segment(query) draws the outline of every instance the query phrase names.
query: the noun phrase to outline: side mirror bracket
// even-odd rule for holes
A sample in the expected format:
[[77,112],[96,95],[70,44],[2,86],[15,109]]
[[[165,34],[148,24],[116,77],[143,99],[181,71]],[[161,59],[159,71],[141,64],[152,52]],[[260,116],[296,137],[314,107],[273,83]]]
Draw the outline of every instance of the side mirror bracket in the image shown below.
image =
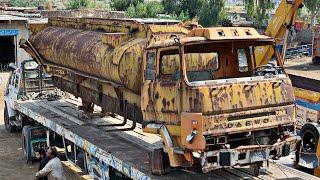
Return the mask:
[[12,72],[16,70],[17,69],[17,65],[16,67],[15,63],[10,63],[8,67],[8,70]]

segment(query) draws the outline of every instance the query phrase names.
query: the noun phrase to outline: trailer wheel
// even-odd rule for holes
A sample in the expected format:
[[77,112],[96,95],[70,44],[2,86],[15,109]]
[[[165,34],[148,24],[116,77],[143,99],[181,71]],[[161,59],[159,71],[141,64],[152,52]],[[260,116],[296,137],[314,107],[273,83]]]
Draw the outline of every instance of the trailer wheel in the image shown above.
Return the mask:
[[312,60],[313,64],[315,65],[319,65],[320,63],[320,57],[314,57]]
[[318,141],[319,143],[319,139],[320,131],[319,133],[320,127],[320,125],[319,125],[315,123],[307,123],[302,127],[300,132],[302,141],[301,147],[301,151],[303,152],[310,153],[316,153],[317,147]]
[[16,129],[17,131],[16,126],[10,124],[10,118],[8,112],[7,106],[5,103],[4,112],[4,121],[6,130],[10,133],[12,133],[16,131]]
[[29,125],[25,126],[24,125],[22,132],[22,139],[23,153],[23,157],[26,162],[27,163],[31,161],[30,146],[30,136],[29,136],[32,126],[27,126]]

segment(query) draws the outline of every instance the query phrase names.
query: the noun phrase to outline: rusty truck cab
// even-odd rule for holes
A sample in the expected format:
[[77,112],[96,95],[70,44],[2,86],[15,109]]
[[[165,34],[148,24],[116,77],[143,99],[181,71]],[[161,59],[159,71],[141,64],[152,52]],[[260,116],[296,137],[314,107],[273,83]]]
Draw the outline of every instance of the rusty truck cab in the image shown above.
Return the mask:
[[171,166],[176,167],[180,166],[187,167],[199,162],[204,173],[221,167],[259,163],[273,157],[288,155],[294,149],[294,145],[297,139],[294,137],[295,123],[294,97],[291,82],[287,75],[283,70],[279,56],[275,55],[275,60],[266,65],[256,65],[255,57],[261,46],[274,46],[274,39],[259,34],[252,28],[204,28],[193,30],[185,37],[155,42],[148,47],[144,57],[144,64],[141,107],[144,120],[146,124],[144,131],[158,133],[163,137],[166,151],[168,154]]

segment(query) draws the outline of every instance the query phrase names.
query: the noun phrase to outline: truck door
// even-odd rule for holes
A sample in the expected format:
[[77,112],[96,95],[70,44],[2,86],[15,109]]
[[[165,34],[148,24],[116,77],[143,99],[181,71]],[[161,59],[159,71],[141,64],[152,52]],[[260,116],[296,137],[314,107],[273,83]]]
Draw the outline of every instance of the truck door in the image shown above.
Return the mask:
[[17,99],[18,93],[19,93],[20,75],[15,70],[10,76],[10,77],[7,88],[5,94],[5,100],[7,105],[9,116],[10,117],[14,116],[15,114],[14,110],[13,112],[14,107],[14,103]]
[[168,124],[173,124],[178,123],[179,119],[178,113],[180,110],[180,99],[179,90],[181,81],[180,80],[180,64],[179,55],[174,55],[166,54],[166,52],[158,50],[158,51],[153,50],[146,53],[144,60],[144,66],[145,68],[143,77],[144,81],[142,87],[142,100],[141,105],[144,118],[144,121],[153,121],[158,123],[165,122]]

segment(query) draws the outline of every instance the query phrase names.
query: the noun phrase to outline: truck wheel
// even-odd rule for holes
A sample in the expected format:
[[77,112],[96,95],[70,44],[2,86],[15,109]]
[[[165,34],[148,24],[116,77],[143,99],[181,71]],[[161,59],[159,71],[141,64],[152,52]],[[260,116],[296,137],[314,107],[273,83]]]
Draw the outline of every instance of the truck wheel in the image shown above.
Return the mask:
[[319,125],[315,123],[306,123],[301,129],[300,133],[302,141],[301,147],[301,151],[307,153],[316,153],[317,149],[317,145],[319,141],[319,135],[320,125]]
[[313,64],[315,65],[319,65],[320,63],[320,57],[314,57],[312,60]]
[[16,130],[16,126],[12,125],[10,125],[10,118],[8,112],[7,106],[5,103],[4,112],[4,121],[6,130],[10,133],[17,131]]
[[28,126],[24,126],[22,132],[22,139],[23,153],[23,157],[26,162],[27,163],[31,161],[30,146],[30,131],[32,127],[33,126],[26,125]]

